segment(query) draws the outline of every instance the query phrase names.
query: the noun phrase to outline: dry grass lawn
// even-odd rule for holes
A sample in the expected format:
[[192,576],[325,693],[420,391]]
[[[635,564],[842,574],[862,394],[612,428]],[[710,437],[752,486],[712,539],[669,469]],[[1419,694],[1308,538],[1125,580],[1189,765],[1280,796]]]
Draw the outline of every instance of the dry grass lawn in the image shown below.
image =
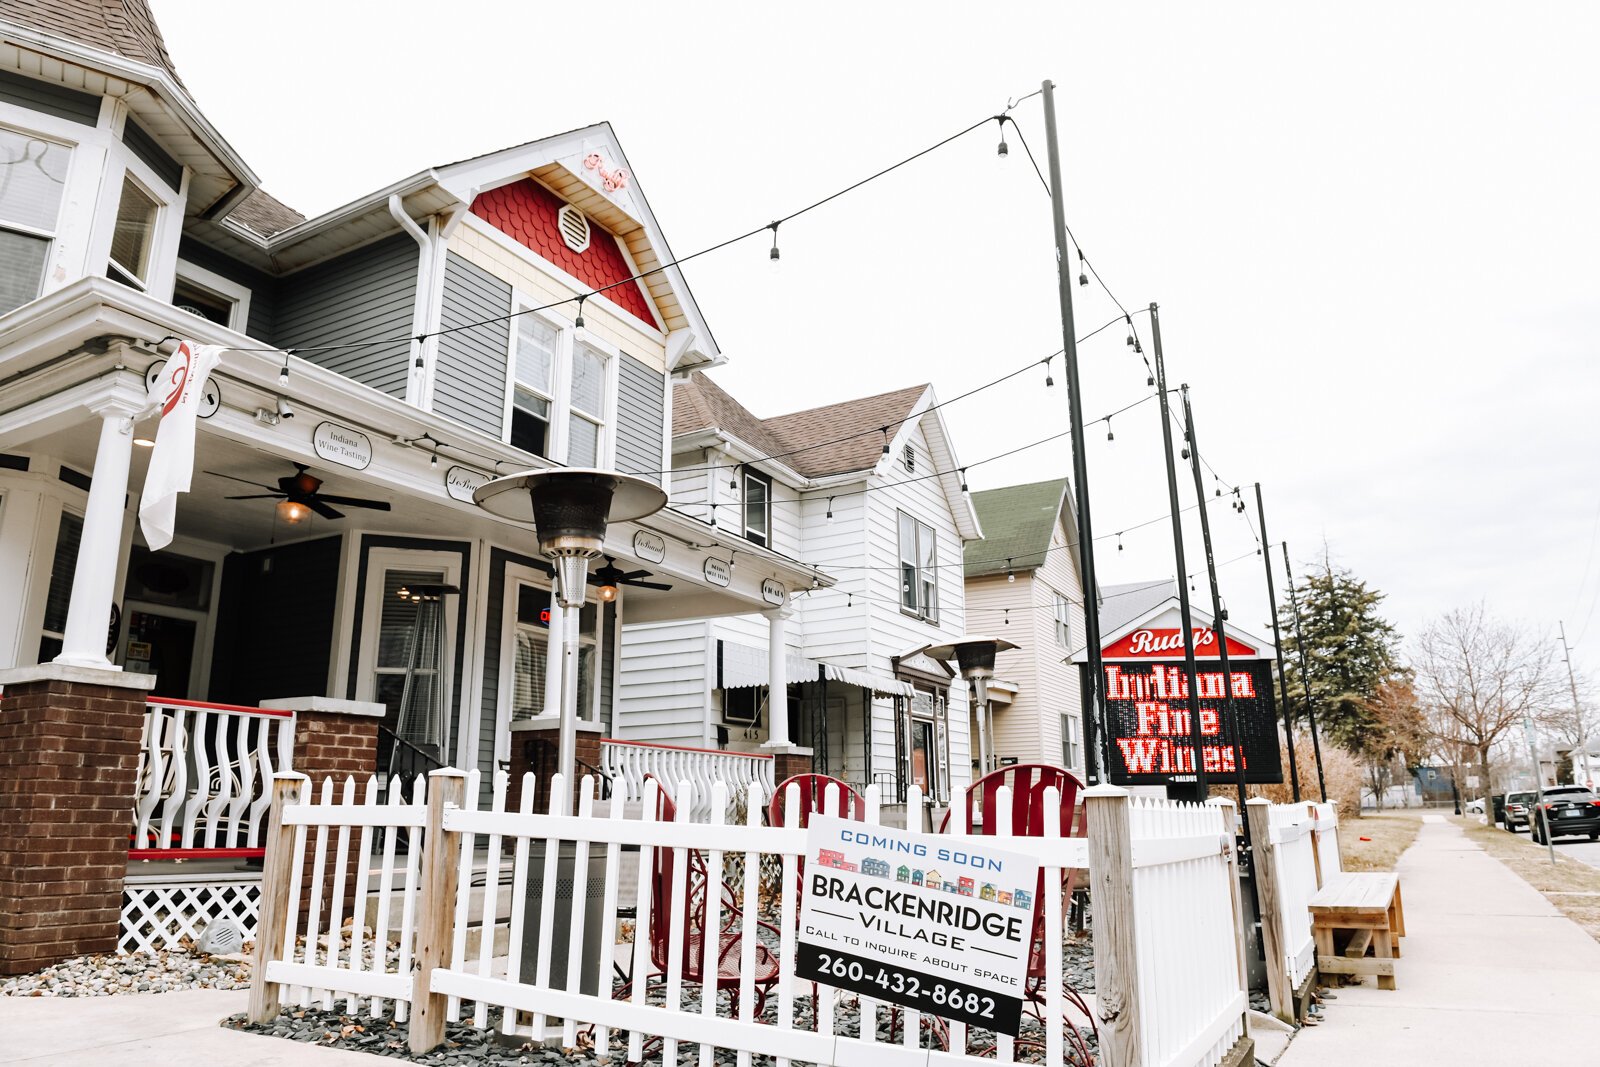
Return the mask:
[[1422,812],[1400,812],[1364,815],[1358,818],[1341,818],[1338,826],[1340,849],[1343,869],[1349,871],[1393,871],[1400,856],[1411,844],[1419,832]]
[[1493,825],[1485,826],[1479,824],[1476,817],[1450,817],[1452,821],[1463,828],[1469,838],[1547,897],[1555,907],[1600,941],[1600,870],[1557,853],[1557,864],[1551,865],[1546,849],[1531,847],[1527,835],[1510,834]]

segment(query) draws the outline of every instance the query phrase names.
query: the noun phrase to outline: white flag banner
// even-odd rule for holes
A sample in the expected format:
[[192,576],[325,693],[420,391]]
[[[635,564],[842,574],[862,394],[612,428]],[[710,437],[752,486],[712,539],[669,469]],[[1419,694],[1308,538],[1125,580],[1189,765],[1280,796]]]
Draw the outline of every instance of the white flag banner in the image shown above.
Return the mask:
[[194,459],[197,415],[206,381],[219,360],[224,347],[215,345],[193,345],[185,340],[179,346],[151,388],[151,402],[161,404],[160,420],[140,503],[139,518],[148,547],[153,551],[167,547],[174,535],[177,494],[190,491]]

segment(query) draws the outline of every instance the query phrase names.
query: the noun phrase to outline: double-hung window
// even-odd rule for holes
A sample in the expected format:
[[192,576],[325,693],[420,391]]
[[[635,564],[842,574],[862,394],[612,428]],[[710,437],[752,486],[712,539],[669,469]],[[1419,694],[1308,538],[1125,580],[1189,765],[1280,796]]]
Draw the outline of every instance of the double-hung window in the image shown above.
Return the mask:
[[510,444],[541,457],[552,458],[552,411],[555,393],[555,372],[559,340],[558,332],[534,314],[522,314],[516,320],[516,332],[514,344],[512,406],[510,417]]
[[1055,636],[1058,645],[1064,647],[1070,647],[1070,601],[1064,596],[1056,592],[1054,596],[1054,614]]
[[70,160],[70,148],[38,137],[0,128],[0,313],[7,312],[36,298],[40,292],[57,223]]
[[771,479],[747,470],[744,475],[743,520],[746,539],[758,545],[769,546],[771,542],[771,500],[772,494]]
[[574,467],[594,467],[600,465],[601,436],[603,431],[606,390],[606,361],[604,355],[589,345],[575,340],[572,350],[569,399],[567,453],[566,462]]
[[107,277],[139,289],[144,289],[148,280],[159,202],[144,190],[131,174],[125,173],[113,231]]
[[558,326],[534,313],[518,314],[512,340],[508,443],[554,462],[576,467],[595,467],[607,464],[606,447],[611,392],[612,356],[590,341],[574,336],[577,331]]
[[901,579],[901,604],[904,611],[933,623],[938,621],[937,561],[937,543],[935,530],[904,512],[898,512],[899,552]]
[[1082,757],[1081,723],[1078,717],[1072,714],[1062,714],[1061,719],[1062,741],[1062,752],[1064,765],[1068,768],[1079,768]]

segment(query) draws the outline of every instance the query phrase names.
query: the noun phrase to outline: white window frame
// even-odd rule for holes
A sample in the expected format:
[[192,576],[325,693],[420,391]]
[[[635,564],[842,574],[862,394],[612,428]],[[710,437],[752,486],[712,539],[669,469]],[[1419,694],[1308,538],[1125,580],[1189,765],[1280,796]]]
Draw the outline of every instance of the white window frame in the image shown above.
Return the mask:
[[[903,614],[937,625],[939,616],[938,547],[938,535],[931,525],[921,521],[901,508],[896,511],[896,534],[898,559],[897,582],[901,584],[899,604]],[[924,532],[932,539],[932,569],[931,578],[924,573],[922,548]],[[905,563],[912,563],[914,578],[912,593],[913,604],[906,604],[906,591],[903,587]],[[911,520],[912,528],[911,556],[907,556],[902,537],[902,518]],[[927,602],[925,591],[930,585],[932,589],[931,603]]]
[[1081,768],[1083,755],[1082,749],[1081,720],[1078,715],[1069,712],[1061,714],[1062,730],[1063,761],[1069,769]]
[[[362,591],[361,636],[357,660],[356,700],[374,702],[376,690],[377,650],[381,621],[384,575],[389,570],[437,570],[443,573],[445,583],[459,587],[462,558],[458,553],[390,548],[374,548],[368,554],[365,575],[366,588]],[[443,697],[445,732],[451,732],[456,638],[459,612],[458,598],[465,593],[444,600],[445,609],[441,613],[444,629],[439,671],[440,689]],[[441,753],[453,752],[454,738],[447,736],[441,739]]]
[[[512,309],[515,315],[531,315],[556,332],[556,340],[553,361],[550,403],[550,436],[543,459],[556,464],[567,464],[571,417],[574,411],[571,395],[573,359],[577,332],[574,323],[534,309],[544,303],[520,292],[514,294]],[[579,411],[579,416],[600,426],[596,465],[605,469],[614,465],[620,349],[587,330],[581,343],[601,358],[603,364],[602,413]],[[517,322],[512,319],[509,330],[501,440],[510,444],[516,383],[515,373],[518,338]]]
[[[149,293],[160,269],[159,251],[162,244],[162,224],[171,204],[155,191],[151,183],[140,176],[132,166],[126,166],[116,184],[115,201],[110,214],[111,237],[114,241],[115,223],[125,187],[129,182],[153,204],[155,209],[150,225],[145,276],[141,279],[127,266],[115,261],[111,254],[111,241],[107,245],[105,275],[112,280],[131,285],[142,292]],[[110,271],[114,268],[122,277],[112,277]]]
[[[745,468],[743,472],[741,491],[741,498],[739,504],[741,528],[745,539],[761,546],[771,548],[773,540],[774,510],[773,503],[773,479],[767,474]],[[765,508],[764,529],[753,537],[748,519],[749,495],[749,486],[753,480],[765,486]]]
[[[56,518],[54,534],[51,541],[50,556],[52,568],[44,574],[43,593],[44,612],[48,612],[49,589],[54,580],[53,563],[55,551],[60,539],[60,530],[63,517],[69,514],[77,518],[81,526],[85,519],[86,507],[63,504]],[[38,639],[35,643],[35,652],[46,638],[53,638],[64,642],[64,626],[62,631],[53,631],[46,628],[46,623],[41,613]],[[67,585],[69,604],[75,581],[75,563],[73,573],[67,577]],[[121,601],[121,586],[117,590],[117,600]],[[82,551],[82,532],[80,528],[80,538],[79,551]]]
[[[519,564],[507,563],[504,579],[501,620],[500,670],[496,706],[495,760],[501,764],[509,761],[515,678],[515,647],[517,592],[520,585],[530,585],[542,590],[548,595],[552,594],[553,578],[543,570]],[[546,690],[540,719],[559,721],[561,694],[563,690],[563,614],[552,599],[546,665]],[[578,719],[582,723],[598,727],[602,720],[600,678],[607,653],[604,605],[593,587],[586,588],[585,606],[593,604],[598,615],[595,637],[585,640],[580,632],[580,644],[591,644],[595,649],[595,678],[587,715]]]
[[44,265],[33,300],[46,293],[55,246],[63,228],[63,216],[66,212],[73,179],[72,168],[78,146],[77,142],[5,121],[0,121],[0,129],[25,138],[39,140],[64,149],[68,152],[67,168],[53,226],[48,230],[9,220],[0,215],[0,229],[47,241]]
[[242,334],[247,332],[252,291],[249,288],[180,257],[176,262],[176,279],[206,292],[220,300],[231,302],[232,307],[227,327]]
[[1066,596],[1058,592],[1054,592],[1055,635],[1058,646],[1070,648],[1071,636],[1071,602]]

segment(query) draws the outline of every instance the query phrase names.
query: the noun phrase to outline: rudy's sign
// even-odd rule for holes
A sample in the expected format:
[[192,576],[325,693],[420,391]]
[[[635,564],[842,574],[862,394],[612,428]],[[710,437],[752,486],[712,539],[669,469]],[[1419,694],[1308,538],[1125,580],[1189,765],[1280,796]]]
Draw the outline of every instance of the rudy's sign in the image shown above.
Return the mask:
[[808,825],[796,973],[801,977],[906,1007],[1015,1036],[1019,1028],[1027,961],[1032,941],[1040,868],[1029,856],[989,847],[983,838],[954,838],[921,834],[818,815]]

